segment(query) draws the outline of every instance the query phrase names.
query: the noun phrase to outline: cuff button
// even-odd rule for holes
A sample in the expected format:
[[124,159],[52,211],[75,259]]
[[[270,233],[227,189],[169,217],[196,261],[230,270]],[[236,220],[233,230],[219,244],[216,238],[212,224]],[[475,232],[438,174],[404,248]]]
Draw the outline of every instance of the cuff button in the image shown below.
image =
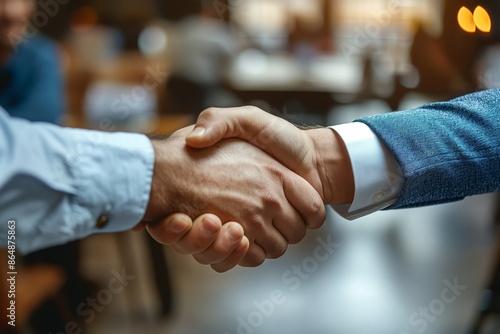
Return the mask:
[[105,228],[109,223],[109,217],[106,215],[101,215],[97,220],[95,226],[97,227],[95,228],[101,229]]
[[377,203],[383,201],[385,197],[385,193],[382,191],[377,192],[372,198],[373,202]]

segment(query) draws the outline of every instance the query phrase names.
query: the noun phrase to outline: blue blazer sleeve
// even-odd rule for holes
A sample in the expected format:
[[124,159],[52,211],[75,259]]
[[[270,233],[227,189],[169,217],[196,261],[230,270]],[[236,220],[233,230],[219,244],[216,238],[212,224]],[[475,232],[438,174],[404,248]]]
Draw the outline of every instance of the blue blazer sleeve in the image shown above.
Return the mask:
[[401,167],[405,181],[398,199],[389,209],[423,206],[448,202],[462,199],[467,196],[483,193],[499,191],[500,187],[500,90],[496,89],[471,94],[446,102],[435,103],[411,110],[373,116],[357,120],[366,124],[375,132],[393,154]]

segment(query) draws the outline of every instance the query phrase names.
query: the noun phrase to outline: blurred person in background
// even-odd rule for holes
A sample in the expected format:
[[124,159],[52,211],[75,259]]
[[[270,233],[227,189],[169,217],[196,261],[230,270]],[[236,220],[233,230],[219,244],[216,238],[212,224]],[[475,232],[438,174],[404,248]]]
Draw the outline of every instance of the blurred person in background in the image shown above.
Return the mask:
[[59,52],[57,45],[46,37],[41,36],[34,26],[29,23],[36,8],[35,0],[0,0],[0,105],[8,111],[12,116],[26,119],[32,121],[39,121],[59,124],[63,115],[64,105],[64,92]]
[[167,83],[167,91],[174,100],[175,108],[196,116],[203,110],[209,107],[217,106],[221,107],[234,106],[237,102],[236,98],[222,86],[225,73],[231,59],[238,50],[237,42],[227,22],[223,21],[216,11],[213,1],[199,0],[199,14],[188,16],[177,23],[174,29],[174,36],[170,46],[170,52],[171,70],[169,79]]
[[[0,105],[12,116],[35,122],[44,122],[58,124],[62,121],[65,108],[65,93],[59,47],[56,43],[44,36],[37,30],[36,22],[30,22],[37,8],[35,0],[0,0]],[[55,330],[63,330],[68,318],[63,316],[59,304],[64,303],[68,305],[70,310],[75,310],[77,305],[89,292],[88,283],[81,278],[79,271],[79,241],[47,249],[27,255],[22,259],[26,267],[19,282],[19,297],[20,309],[26,311],[19,318],[27,318],[31,311],[31,326],[36,332],[45,334]]]
[[420,92],[430,94],[447,97],[459,96],[471,91],[474,87],[465,79],[452,62],[443,46],[440,37],[436,37],[428,31],[422,22],[415,22],[416,29],[410,53],[411,55],[411,61],[418,71],[420,80],[417,88]]

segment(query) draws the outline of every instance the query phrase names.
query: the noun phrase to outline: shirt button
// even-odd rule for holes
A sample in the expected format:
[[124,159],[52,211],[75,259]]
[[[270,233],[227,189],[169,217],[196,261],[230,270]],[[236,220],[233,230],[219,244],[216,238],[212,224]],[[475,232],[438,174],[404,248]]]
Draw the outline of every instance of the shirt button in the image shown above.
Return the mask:
[[379,191],[381,192],[377,192],[373,197],[372,200],[377,203],[382,201],[383,199],[384,201],[385,195],[383,191]]
[[95,226],[97,227],[95,228],[101,229],[107,226],[109,222],[109,217],[106,215],[101,215],[97,220]]

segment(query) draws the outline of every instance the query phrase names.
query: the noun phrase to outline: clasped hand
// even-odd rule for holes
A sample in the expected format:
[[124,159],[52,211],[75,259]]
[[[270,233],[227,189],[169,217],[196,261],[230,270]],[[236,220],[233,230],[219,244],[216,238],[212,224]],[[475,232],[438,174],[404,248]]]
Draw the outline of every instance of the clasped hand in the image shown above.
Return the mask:
[[[288,245],[296,243],[303,239],[307,228],[319,228],[325,220],[324,204],[347,203],[353,199],[348,182],[352,182],[350,163],[345,157],[345,149],[336,134],[331,129],[316,129],[304,131],[285,121],[254,107],[243,107],[230,109],[208,109],[201,114],[195,127],[181,129],[168,139],[152,141],[155,152],[155,165],[150,200],[144,219],[150,234],[160,243],[171,245],[179,253],[192,255],[199,263],[211,265],[213,269],[219,272],[227,271],[237,265],[246,266],[258,266],[267,258],[276,258],[284,254]],[[326,177],[335,173],[335,179]]]

